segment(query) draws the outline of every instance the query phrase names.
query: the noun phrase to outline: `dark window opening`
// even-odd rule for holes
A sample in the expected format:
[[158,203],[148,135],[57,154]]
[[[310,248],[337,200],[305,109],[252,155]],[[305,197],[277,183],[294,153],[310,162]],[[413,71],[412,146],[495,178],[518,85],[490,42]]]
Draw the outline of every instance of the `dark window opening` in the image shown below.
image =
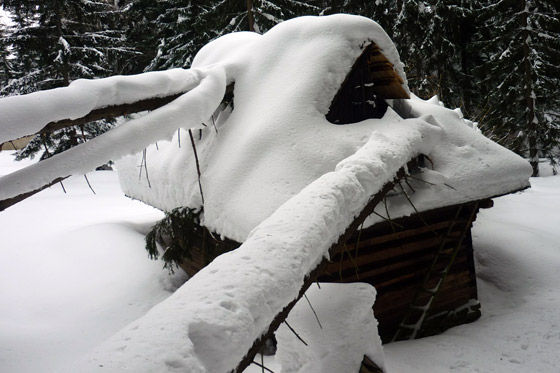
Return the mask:
[[365,48],[362,54],[355,63],[340,89],[334,98],[326,118],[333,124],[350,124],[373,118],[382,118],[386,111],[388,106],[386,99],[396,99],[409,98],[402,85],[404,82],[394,69],[392,65],[382,53],[374,42]]

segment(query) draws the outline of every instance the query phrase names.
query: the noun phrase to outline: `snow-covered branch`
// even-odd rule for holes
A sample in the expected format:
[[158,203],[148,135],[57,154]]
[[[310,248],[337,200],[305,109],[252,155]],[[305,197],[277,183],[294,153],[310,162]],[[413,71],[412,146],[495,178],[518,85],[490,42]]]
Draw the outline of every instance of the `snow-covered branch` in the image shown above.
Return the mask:
[[[79,85],[58,91],[53,97],[45,94],[24,96],[17,100],[1,101],[5,106],[0,108],[16,118],[18,114],[9,110],[5,102],[13,102],[14,106],[30,105],[30,101],[36,101],[39,106],[37,110],[28,110],[19,114],[25,118],[26,127],[35,129],[42,125],[46,119],[42,120],[41,111],[49,120],[69,117],[75,117],[84,112],[84,107],[106,107],[105,103],[113,99],[117,102],[128,102],[144,97],[157,97],[163,94],[187,88],[191,90],[164,106],[136,119],[127,122],[91,140],[52,157],[0,178],[0,209],[4,209],[17,202],[25,195],[31,195],[57,180],[75,174],[85,173],[109,161],[141,151],[149,145],[159,140],[169,138],[179,128],[194,128],[210,117],[221,101],[226,91],[226,78],[224,68],[216,67],[207,71],[197,70],[175,70],[183,79],[175,81],[165,74],[158,75],[146,74],[147,81],[143,79],[118,81],[109,85],[107,81],[96,85],[97,81],[84,81],[85,87]],[[88,92],[83,92],[87,87],[100,85],[95,104],[87,105]],[[19,136],[22,132],[15,126],[8,126],[8,132]],[[63,99],[66,99],[82,107],[74,109]],[[58,113],[55,108],[65,107],[66,112]],[[68,95],[75,91],[77,96],[74,101]],[[104,92],[112,96],[108,99],[100,94]],[[136,92],[143,87],[144,91]]]
[[198,70],[173,69],[161,72],[152,72],[131,76],[117,76],[103,79],[89,80],[82,79],[72,82],[69,86],[46,91],[42,91],[20,96],[13,96],[0,99],[0,143],[45,131],[49,128],[56,129],[74,120],[75,125],[90,120],[104,118],[99,114],[109,116],[130,113],[136,103],[140,103],[139,110],[151,110],[171,99],[192,89],[198,85],[204,74]]

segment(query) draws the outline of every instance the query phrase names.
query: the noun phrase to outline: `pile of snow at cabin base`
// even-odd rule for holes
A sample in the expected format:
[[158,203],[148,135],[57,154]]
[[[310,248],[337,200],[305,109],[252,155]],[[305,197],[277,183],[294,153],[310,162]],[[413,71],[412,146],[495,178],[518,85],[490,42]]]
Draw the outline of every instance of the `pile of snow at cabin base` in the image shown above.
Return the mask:
[[[119,188],[116,172],[103,171],[87,174],[97,194],[93,195],[82,177],[73,177],[66,181],[67,195],[57,185],[0,213],[2,237],[0,269],[0,371],[15,373],[71,371],[74,362],[169,295],[168,275],[161,262],[149,261],[144,250],[143,234],[149,225],[161,218],[161,213],[147,206],[124,197]],[[560,176],[549,176],[531,179],[532,188],[516,194],[497,198],[492,209],[481,211],[473,231],[482,317],[474,323],[453,328],[442,335],[414,341],[384,345],[385,364],[388,372],[406,373],[411,372],[555,372],[560,364],[560,315],[558,311],[560,296],[557,273],[560,266],[560,233],[556,227],[560,217],[557,207],[560,203]],[[2,152],[0,156],[0,174],[8,173],[22,165],[13,161],[12,153]],[[315,316],[308,314],[302,317],[305,325],[298,326],[298,334],[317,327]],[[320,306],[310,293],[310,299],[323,325],[338,322],[321,313]],[[277,373],[279,365],[273,357],[265,357],[265,364]],[[309,354],[293,339],[293,345],[300,355]],[[262,370],[253,365],[246,371],[254,373]],[[306,301],[297,308],[307,308]]]

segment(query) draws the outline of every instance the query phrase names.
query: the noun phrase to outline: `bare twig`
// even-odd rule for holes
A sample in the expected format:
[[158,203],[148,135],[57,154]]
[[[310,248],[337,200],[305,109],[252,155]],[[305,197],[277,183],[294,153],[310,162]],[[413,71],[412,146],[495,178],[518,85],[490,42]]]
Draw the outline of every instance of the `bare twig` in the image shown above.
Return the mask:
[[393,231],[393,233],[397,234],[398,232],[396,231],[394,223],[391,218],[390,215],[387,204],[387,199],[385,198],[384,197],[383,201],[386,214],[387,215],[387,219]]
[[200,169],[198,156],[194,139],[192,134],[192,130],[190,129],[188,130],[192,146],[194,153],[197,171],[198,177],[198,182],[201,196],[202,204],[203,206],[204,204],[204,199],[202,187],[201,182],[201,173]]
[[408,177],[405,177],[404,180],[407,185],[412,191],[414,193],[416,193],[415,189],[411,186],[408,180]]
[[396,226],[400,228],[404,228],[403,226],[393,221],[392,221],[390,217],[386,217],[374,211],[373,214],[374,214],[379,217],[385,221],[390,222],[391,224]]
[[[415,206],[404,188],[400,182],[398,184],[401,189],[402,190],[405,197],[414,210],[416,214],[417,214],[419,218],[425,226],[429,226],[429,224],[428,224],[420,213]],[[433,232],[433,233],[437,235],[437,233]]]
[[[353,258],[351,253],[348,249],[347,245],[345,243],[344,247],[344,251],[341,255],[341,258],[343,254],[345,251],[348,255],[354,269],[355,273],[356,279],[359,280],[359,268]],[[342,263],[342,260],[341,261]]]
[[423,182],[429,185],[434,186],[437,184],[433,183],[432,183],[420,178],[417,178],[411,175],[407,175],[407,178],[410,178],[417,181]]
[[308,303],[313,313],[314,314],[320,328],[320,329],[324,329],[323,328],[317,314],[312,305],[309,299],[305,293],[304,296]]
[[[47,156],[48,159],[49,157],[50,159],[51,155],[45,140],[45,136],[43,133],[42,137],[43,143],[45,150],[45,152]],[[59,182],[61,186],[64,193],[66,194],[67,192],[65,188],[63,183],[62,182],[63,179],[62,178]]]
[[61,186],[64,193],[66,194],[67,192],[62,181],[59,182],[59,183]]
[[87,175],[84,174],[84,177],[90,189],[93,193],[95,195],[96,193],[92,187],[88,179]]
[[218,134],[218,130],[215,122],[214,115],[212,115],[211,118],[213,126],[215,130],[216,134]]
[[263,369],[263,373],[266,369],[267,372],[276,373],[270,369],[266,367],[262,364],[260,364],[254,361],[252,361],[252,364],[254,364]]
[[363,232],[363,227],[364,223],[362,222],[358,231],[358,236],[355,245],[355,254],[356,258],[358,256],[359,246],[361,240],[362,230]]
[[284,321],[284,325],[285,323],[286,325],[299,340],[306,346],[308,346],[308,345],[298,334],[288,323],[285,319]]
[[143,155],[141,164],[140,169],[140,176],[141,178],[142,168],[142,164],[144,167],[146,175],[146,179],[148,183],[149,188],[151,188],[151,184],[149,178],[147,164],[147,151],[145,148],[143,151]]
[[442,184],[444,185],[456,191],[457,191],[457,189],[446,183]]

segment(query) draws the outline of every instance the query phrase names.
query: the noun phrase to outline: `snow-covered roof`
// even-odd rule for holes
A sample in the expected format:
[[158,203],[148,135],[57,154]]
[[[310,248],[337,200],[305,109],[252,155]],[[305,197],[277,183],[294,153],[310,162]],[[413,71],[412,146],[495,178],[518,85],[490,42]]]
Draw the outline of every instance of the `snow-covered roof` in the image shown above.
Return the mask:
[[[228,83],[235,83],[233,110],[230,105],[207,120],[205,128],[193,132],[201,174],[200,181],[204,199],[204,223],[210,230],[239,241],[245,241],[249,232],[285,202],[323,174],[334,170],[339,163],[365,145],[371,137],[383,137],[390,133],[397,122],[411,122],[424,121],[440,129],[437,141],[426,139],[426,143],[435,143],[426,153],[432,163],[418,176],[430,183],[417,183],[412,199],[417,209],[424,210],[504,194],[527,187],[531,169],[523,159],[486,138],[464,120],[460,112],[444,108],[436,98],[426,101],[414,97],[394,104],[381,119],[370,119],[348,125],[334,125],[324,118],[332,101],[354,63],[366,46],[374,42],[404,80],[404,89],[408,90],[402,64],[393,43],[377,23],[362,17],[346,15],[336,15],[325,17],[303,17],[282,23],[263,35],[251,33],[237,33],[224,36],[203,48],[194,60],[193,69],[221,65],[225,68]],[[126,194],[164,210],[182,207],[201,208],[202,203],[194,154],[187,131],[178,131],[170,141],[160,142],[148,148],[146,154],[127,157],[117,164],[122,187]],[[409,205],[393,202],[392,217],[411,214],[415,210]],[[382,158],[393,156],[389,147]]]

